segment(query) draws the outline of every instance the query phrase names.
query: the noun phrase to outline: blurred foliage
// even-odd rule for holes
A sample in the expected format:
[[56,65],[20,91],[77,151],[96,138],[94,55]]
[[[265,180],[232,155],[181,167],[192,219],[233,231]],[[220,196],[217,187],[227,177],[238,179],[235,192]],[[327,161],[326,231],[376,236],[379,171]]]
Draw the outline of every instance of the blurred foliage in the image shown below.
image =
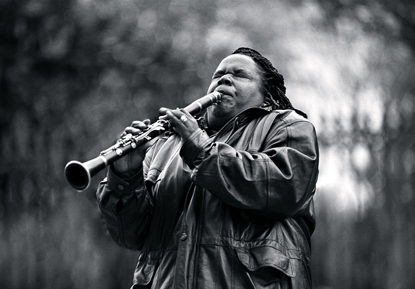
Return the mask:
[[396,41],[405,43],[413,52],[415,49],[415,22],[414,18],[415,2],[411,0],[402,0],[398,1],[390,0],[356,0],[338,1],[316,0],[324,10],[325,16],[330,24],[339,24],[338,19],[343,18],[352,19],[361,23],[369,33],[375,33],[379,36],[383,37],[387,41]]
[[1,106],[0,111],[1,164],[0,171],[0,229],[1,235],[0,288],[127,288],[131,281],[136,253],[122,250],[112,243],[101,221],[93,199],[98,177],[86,194],[76,194],[67,185],[63,175],[63,167],[71,159],[87,160],[111,144],[126,125],[136,118],[156,117],[159,106],[182,106],[189,95],[204,95],[195,63],[203,62],[202,55],[206,54],[201,39],[214,7],[178,1],[171,3],[167,1],[87,1],[47,0],[7,1],[1,0],[0,5],[1,70],[0,77]]
[[[256,2],[215,0],[196,2],[181,0],[111,0],[0,0],[0,273],[0,288],[129,288],[137,253],[116,246],[107,233],[94,200],[95,189],[104,172],[99,173],[85,193],[76,193],[67,185],[62,169],[69,160],[88,160],[113,143],[118,134],[134,119],[155,118],[159,107],[180,107],[205,94],[211,74],[221,59],[240,45],[252,46],[266,55],[286,77],[289,96],[295,106],[306,111],[317,127],[322,150],[321,183],[316,199],[318,225],[313,240],[313,269],[315,288],[413,288],[415,284],[415,232],[413,207],[415,182],[414,121],[415,98],[414,35],[414,4],[408,0],[391,1],[387,0],[336,1],[314,0],[279,1],[261,0]],[[323,183],[330,175],[327,159],[332,155],[337,162],[335,168],[342,179],[330,187]],[[352,194],[343,194],[349,175],[353,179]],[[356,204],[353,211],[344,204]]]

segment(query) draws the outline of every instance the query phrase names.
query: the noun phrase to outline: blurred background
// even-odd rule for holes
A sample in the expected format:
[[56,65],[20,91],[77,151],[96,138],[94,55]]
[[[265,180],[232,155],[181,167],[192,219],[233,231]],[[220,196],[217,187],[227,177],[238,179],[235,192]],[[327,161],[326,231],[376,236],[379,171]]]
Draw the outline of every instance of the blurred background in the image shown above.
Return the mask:
[[160,107],[180,107],[205,94],[212,74],[220,60],[240,46],[251,46],[267,56],[285,77],[288,95],[294,106],[306,112],[318,131],[321,153],[320,176],[315,200],[318,222],[313,238],[312,266],[314,289],[415,288],[415,145],[415,61],[415,2],[408,0],[212,0],[199,1],[178,0],[0,0],[0,288],[99,288],[103,289],[130,288],[137,253],[115,245],[107,233],[94,199],[96,186],[105,173],[98,174],[86,192],[78,193],[67,184],[63,174],[64,164],[73,159],[85,161],[97,156],[101,150],[110,146],[125,126],[136,120],[147,118],[156,119]]

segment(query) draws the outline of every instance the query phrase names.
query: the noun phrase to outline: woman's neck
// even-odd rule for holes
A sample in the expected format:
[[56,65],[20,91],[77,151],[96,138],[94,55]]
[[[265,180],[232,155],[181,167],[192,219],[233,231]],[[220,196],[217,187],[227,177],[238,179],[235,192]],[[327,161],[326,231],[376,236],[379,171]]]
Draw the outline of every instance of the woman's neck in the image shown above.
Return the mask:
[[222,118],[217,118],[212,115],[207,114],[206,117],[207,123],[210,130],[215,133],[221,129],[230,119]]

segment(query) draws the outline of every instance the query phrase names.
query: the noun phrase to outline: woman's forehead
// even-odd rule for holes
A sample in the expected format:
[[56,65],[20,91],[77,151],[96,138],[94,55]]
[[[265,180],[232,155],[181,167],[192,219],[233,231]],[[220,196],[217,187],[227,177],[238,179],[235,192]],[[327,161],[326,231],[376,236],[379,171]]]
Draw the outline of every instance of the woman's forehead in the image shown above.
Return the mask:
[[232,54],[223,59],[220,63],[217,69],[218,70],[220,70],[226,68],[237,68],[247,70],[254,70],[258,72],[258,67],[254,60],[250,57],[245,55],[239,54]]

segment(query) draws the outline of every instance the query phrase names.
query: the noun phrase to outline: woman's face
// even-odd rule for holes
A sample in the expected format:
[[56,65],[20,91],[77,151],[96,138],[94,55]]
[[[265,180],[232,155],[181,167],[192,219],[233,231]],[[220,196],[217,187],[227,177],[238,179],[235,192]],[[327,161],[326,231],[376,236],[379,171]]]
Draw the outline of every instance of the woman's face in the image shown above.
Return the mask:
[[208,89],[208,93],[215,91],[222,93],[222,99],[219,104],[209,107],[207,112],[209,124],[212,122],[221,123],[222,126],[236,115],[246,109],[252,107],[258,107],[263,104],[264,99],[261,74],[259,68],[252,58],[241,54],[233,54],[222,60],[213,75],[211,83]]

